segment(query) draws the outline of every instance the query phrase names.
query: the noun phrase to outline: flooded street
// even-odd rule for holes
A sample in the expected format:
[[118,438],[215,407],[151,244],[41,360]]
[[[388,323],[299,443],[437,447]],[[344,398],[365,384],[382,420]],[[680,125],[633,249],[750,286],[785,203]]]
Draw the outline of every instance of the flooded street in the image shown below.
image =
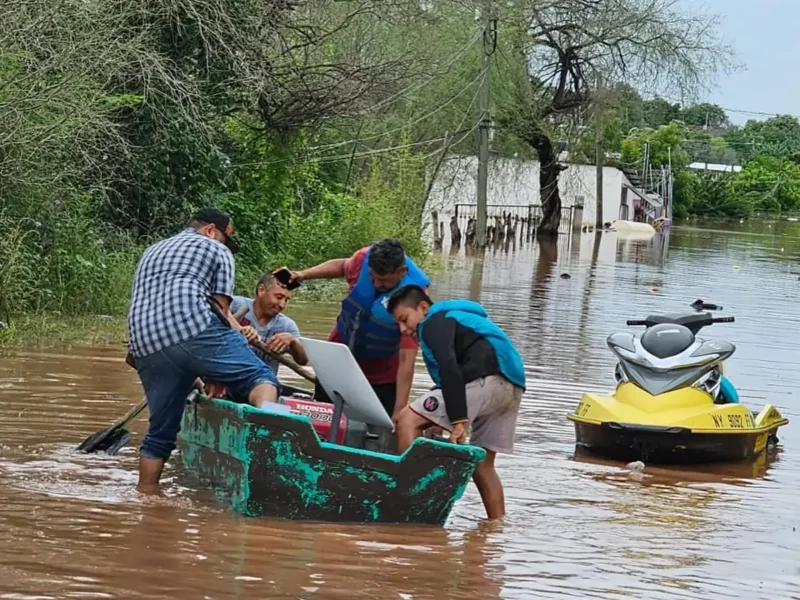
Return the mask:
[[[433,298],[460,296],[479,300],[516,342],[526,362],[528,382],[518,425],[516,455],[497,459],[505,486],[508,515],[503,523],[487,523],[478,493],[471,484],[445,528],[297,523],[252,519],[235,515],[183,471],[178,458],[167,467],[166,499],[143,501],[135,493],[137,446],[146,425],[143,417],[134,426],[134,442],[117,457],[77,455],[72,449],[90,433],[111,423],[142,397],[137,377],[123,362],[124,348],[31,350],[0,358],[0,599],[92,598],[213,599],[227,598],[378,599],[647,598],[741,598],[770,600],[800,598],[800,301],[800,224],[784,222],[731,232],[704,228],[678,228],[671,232],[668,250],[659,236],[646,241],[588,234],[550,248],[528,244],[488,251],[484,261],[447,252],[444,270],[434,278]],[[645,468],[643,481],[634,480],[621,464],[574,455],[574,429],[565,417],[585,391],[611,390],[614,360],[604,341],[612,331],[625,329],[625,319],[686,310],[698,297],[725,307],[717,316],[736,316],[736,323],[708,328],[701,336],[725,338],[738,346],[726,369],[745,403],[754,409],[773,402],[788,419],[777,455],[749,464],[687,469]],[[332,325],[337,307],[294,304],[289,311],[306,335],[325,336]],[[416,386],[422,391],[429,383],[420,362]]]

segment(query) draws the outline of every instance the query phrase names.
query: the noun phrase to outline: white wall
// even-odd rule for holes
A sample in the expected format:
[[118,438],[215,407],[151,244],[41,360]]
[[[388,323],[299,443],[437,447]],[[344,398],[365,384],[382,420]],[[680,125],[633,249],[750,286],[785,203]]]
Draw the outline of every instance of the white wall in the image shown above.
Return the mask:
[[[508,158],[492,158],[489,165],[487,204],[506,206],[540,204],[539,183],[539,162]],[[435,181],[425,211],[425,223],[429,224],[431,210],[437,210],[441,221],[448,222],[456,204],[475,204],[477,196],[477,157],[459,156],[452,155],[445,160]],[[571,165],[560,174],[559,185],[563,207],[573,206],[580,195],[584,198],[583,224],[595,225],[596,167],[592,165]],[[621,171],[613,167],[604,167],[603,178],[603,222],[618,220],[622,189],[622,183],[627,180]]]

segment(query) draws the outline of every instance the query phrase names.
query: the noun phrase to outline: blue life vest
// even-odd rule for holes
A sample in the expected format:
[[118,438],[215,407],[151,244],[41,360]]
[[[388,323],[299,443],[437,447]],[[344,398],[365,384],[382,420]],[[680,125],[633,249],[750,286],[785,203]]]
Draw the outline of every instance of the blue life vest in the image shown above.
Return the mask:
[[342,308],[337,321],[337,332],[342,341],[347,344],[356,358],[391,358],[400,351],[401,333],[395,320],[386,307],[389,298],[395,290],[408,285],[416,285],[426,289],[431,282],[426,274],[406,255],[405,262],[408,271],[396,288],[386,292],[379,292],[373,285],[369,272],[368,261],[371,250],[367,250],[359,277],[353,289],[342,302]]
[[425,363],[431,377],[437,386],[441,385],[438,363],[429,347],[424,343],[423,330],[425,322],[433,316],[443,312],[447,318],[453,318],[461,325],[470,329],[490,342],[494,349],[501,372],[508,381],[521,388],[525,389],[525,372],[522,359],[513,343],[502,329],[489,319],[487,313],[480,304],[465,300],[451,300],[433,304],[424,319],[418,326],[418,338]]

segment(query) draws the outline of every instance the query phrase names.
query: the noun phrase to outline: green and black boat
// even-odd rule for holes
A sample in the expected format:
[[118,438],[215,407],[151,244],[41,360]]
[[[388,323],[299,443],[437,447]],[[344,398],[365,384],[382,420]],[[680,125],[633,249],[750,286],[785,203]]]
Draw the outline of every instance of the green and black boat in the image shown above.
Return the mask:
[[[418,439],[401,455],[393,455],[373,426],[392,423],[356,365],[340,358],[335,367],[317,369],[317,375],[335,404],[318,403],[294,389],[282,401],[285,412],[267,411],[222,399],[193,401],[185,409],[179,440],[183,463],[205,483],[229,501],[234,511],[251,516],[362,523],[396,523],[444,525],[456,501],[462,496],[476,466],[486,457],[484,449],[425,438]],[[314,348],[327,342],[302,340],[315,366]],[[361,397],[352,402],[344,401],[345,395]],[[330,344],[344,350],[352,358],[346,345]],[[372,445],[381,451],[368,449]]]

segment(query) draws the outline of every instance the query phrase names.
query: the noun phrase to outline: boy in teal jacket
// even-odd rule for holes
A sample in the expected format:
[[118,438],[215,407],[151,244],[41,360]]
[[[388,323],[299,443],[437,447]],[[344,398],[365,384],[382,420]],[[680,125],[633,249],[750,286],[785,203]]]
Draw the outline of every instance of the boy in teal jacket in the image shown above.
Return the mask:
[[465,300],[453,300],[434,303],[421,287],[410,285],[397,290],[390,298],[387,307],[399,325],[401,332],[417,340],[420,345],[426,366],[437,387],[409,404],[399,415],[397,428],[398,449],[402,454],[427,428],[438,426],[449,431],[451,441],[464,444],[471,428],[470,443],[486,449],[487,457],[476,469],[473,478],[480,493],[489,518],[502,517],[505,513],[503,486],[494,467],[496,453],[513,453],[516,423],[521,399],[525,386],[525,372],[521,357],[508,336],[490,319],[480,304]]

